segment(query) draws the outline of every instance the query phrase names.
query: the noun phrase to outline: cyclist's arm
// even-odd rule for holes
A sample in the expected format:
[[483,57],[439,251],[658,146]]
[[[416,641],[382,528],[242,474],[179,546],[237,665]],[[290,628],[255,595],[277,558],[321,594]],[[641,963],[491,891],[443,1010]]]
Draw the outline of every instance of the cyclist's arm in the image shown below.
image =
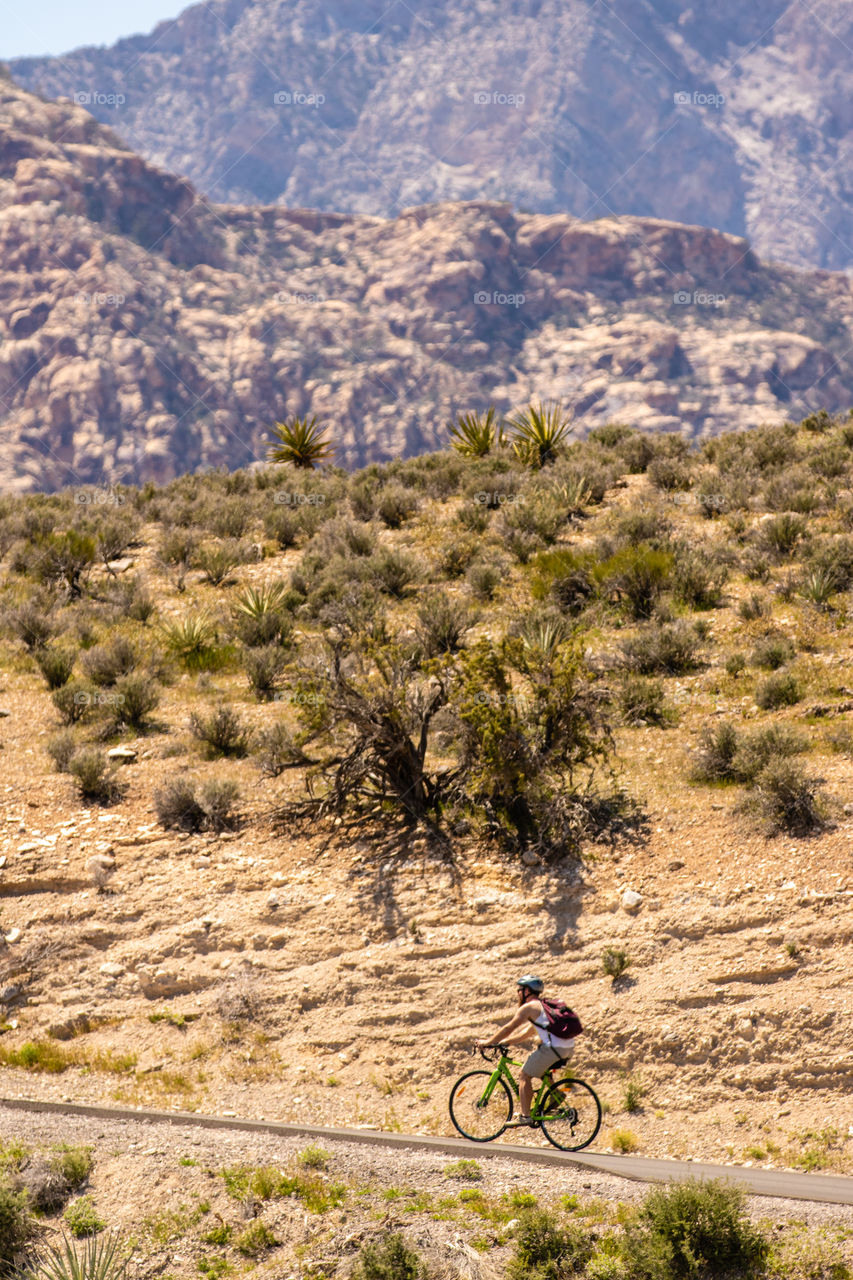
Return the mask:
[[499,1044],[510,1042],[508,1038],[525,1027],[525,1040],[531,1031],[529,1025],[542,1009],[538,1001],[531,1001],[519,1007],[514,1017],[497,1031],[490,1039],[477,1041],[477,1047],[493,1047]]

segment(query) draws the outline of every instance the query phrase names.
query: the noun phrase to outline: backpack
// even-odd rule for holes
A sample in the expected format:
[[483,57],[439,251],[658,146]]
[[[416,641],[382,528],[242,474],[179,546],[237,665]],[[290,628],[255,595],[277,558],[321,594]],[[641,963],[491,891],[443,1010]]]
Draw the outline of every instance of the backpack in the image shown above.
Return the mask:
[[563,1040],[573,1039],[584,1031],[579,1018],[562,1000],[547,1000],[539,998],[548,1024],[547,1030],[557,1038]]

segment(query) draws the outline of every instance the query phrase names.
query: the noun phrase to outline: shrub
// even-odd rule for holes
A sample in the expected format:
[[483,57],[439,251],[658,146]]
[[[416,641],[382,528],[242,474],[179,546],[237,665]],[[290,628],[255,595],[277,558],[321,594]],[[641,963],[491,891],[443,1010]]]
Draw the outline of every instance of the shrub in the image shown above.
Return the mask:
[[390,1233],[383,1236],[380,1241],[362,1246],[356,1265],[352,1273],[352,1280],[426,1280],[427,1270],[417,1251],[408,1245],[401,1233]]
[[751,784],[761,771],[771,763],[786,759],[807,749],[807,743],[804,737],[788,726],[780,725],[770,725],[746,736],[739,744],[733,764],[734,776],[739,780]]
[[747,660],[744,654],[738,651],[727,656],[724,666],[726,672],[729,676],[736,677],[747,667]]
[[117,799],[121,793],[121,787],[114,769],[103,752],[94,747],[85,747],[75,752],[68,763],[68,771],[74,780],[79,796],[85,800],[107,804]]
[[304,1168],[322,1170],[326,1169],[331,1158],[330,1153],[315,1143],[311,1143],[297,1154],[297,1162]]
[[69,763],[77,748],[77,742],[73,733],[68,729],[53,736],[48,742],[46,746],[47,751],[53,761],[56,771],[62,773],[68,772]]
[[665,727],[673,723],[675,716],[674,710],[666,705],[664,687],[660,681],[629,674],[623,679],[618,696],[619,708],[625,723],[631,725],[653,725],[659,727]]
[[466,579],[469,587],[474,597],[485,602],[493,599],[494,595],[504,576],[493,564],[473,564],[468,569]]
[[260,1257],[272,1248],[277,1246],[279,1242],[270,1228],[260,1220],[256,1220],[235,1239],[234,1246],[238,1252],[247,1257],[256,1258]]
[[771,605],[755,592],[741,601],[738,607],[738,615],[745,621],[751,621],[771,614]]
[[583,1273],[585,1265],[593,1253],[594,1243],[591,1234],[577,1223],[560,1224],[552,1213],[544,1209],[528,1209],[520,1217],[513,1254],[506,1269],[507,1280],[560,1280]]
[[28,1199],[25,1192],[15,1190],[4,1176],[0,1176],[0,1270],[12,1269],[18,1256],[34,1233],[35,1225],[28,1209]]
[[638,1280],[689,1280],[704,1275],[729,1275],[748,1276],[756,1273],[767,1256],[767,1244],[759,1230],[749,1221],[744,1210],[745,1197],[742,1189],[716,1181],[702,1181],[692,1179],[650,1191],[643,1202],[637,1225],[627,1228],[627,1252]]
[[740,742],[736,729],[730,722],[722,722],[718,724],[707,725],[703,728],[695,755],[694,763],[691,775],[695,780],[707,782],[720,781],[733,781],[737,779],[734,763]]
[[450,579],[456,579],[462,576],[470,566],[478,551],[478,543],[473,537],[449,538],[443,544],[436,563],[436,572],[437,576]]
[[774,710],[784,706],[794,705],[800,700],[801,694],[799,684],[792,673],[779,671],[761,682],[755,691],[755,702],[762,710]]
[[699,664],[698,652],[699,640],[695,628],[680,620],[673,624],[650,624],[623,641],[621,648],[625,665],[628,670],[641,674],[681,674],[695,669]]
[[629,1154],[639,1149],[639,1142],[636,1136],[632,1131],[624,1129],[613,1129],[610,1134],[610,1146],[614,1151],[625,1154]]
[[750,661],[753,665],[769,670],[776,670],[792,659],[795,654],[795,648],[791,640],[782,635],[768,635],[757,643],[750,657]]
[[107,643],[93,647],[86,652],[81,660],[84,671],[89,680],[98,687],[112,687],[119,678],[132,672],[138,663],[139,657],[136,647],[130,640],[121,635],[115,635]]
[[92,1197],[88,1195],[83,1195],[69,1205],[64,1214],[64,1218],[73,1236],[80,1238],[94,1235],[103,1230],[106,1224],[98,1214]]
[[216,628],[208,615],[204,613],[189,615],[178,621],[164,623],[162,629],[164,642],[168,651],[188,670],[200,670],[209,669],[216,665],[219,657]]
[[88,1179],[94,1164],[93,1148],[86,1146],[75,1146],[63,1145],[55,1154],[52,1159],[52,1164],[61,1175],[69,1188],[75,1190],[85,1184]]
[[217,831],[233,826],[235,821],[234,808],[239,797],[239,788],[233,781],[212,779],[200,785],[186,778],[168,780],[154,795],[154,803],[159,823],[167,829],[176,829],[193,832],[209,829]]
[[418,611],[417,635],[426,657],[431,658],[443,654],[456,652],[462,647],[465,636],[477,619],[465,602],[452,598],[442,591],[436,591],[429,597]]
[[474,1182],[482,1180],[483,1176],[482,1170],[478,1162],[472,1159],[460,1159],[446,1165],[444,1169],[445,1177],[456,1180]]
[[302,524],[298,513],[283,506],[264,516],[264,529],[267,536],[275,541],[281,550],[285,550],[295,545],[302,530]]
[[765,820],[770,831],[783,831],[794,835],[810,833],[823,827],[823,803],[817,780],[807,776],[795,762],[789,759],[770,761],[755,778],[753,794],[747,802],[747,808],[756,812]]
[[263,647],[274,644],[280,646],[288,645],[292,636],[293,623],[289,613],[289,595],[287,587],[280,581],[258,587],[250,586],[237,596],[232,605],[232,624],[235,635],[248,647]]
[[670,553],[655,549],[647,545],[624,548],[604,563],[596,573],[605,590],[613,593],[628,606],[630,616],[639,619],[650,618],[655,603],[668,581],[672,570],[673,558]]
[[760,542],[770,553],[778,557],[789,557],[805,535],[807,526],[804,517],[797,514],[785,512],[764,521],[760,531]]
[[197,551],[194,559],[195,567],[202,572],[203,580],[214,586],[223,586],[233,579],[233,570],[247,560],[245,548],[235,541],[229,540],[218,544],[204,546]]
[[635,1113],[641,1110],[641,1103],[646,1091],[642,1081],[630,1075],[625,1081],[623,1095],[623,1109],[629,1113]]
[[368,559],[365,567],[368,579],[383,593],[395,599],[402,599],[407,589],[418,578],[418,568],[414,559],[409,555],[387,548],[382,548]]
[[136,672],[119,678],[115,686],[115,701],[108,704],[110,709],[110,719],[114,727],[126,726],[138,732],[142,732],[149,726],[151,713],[159,706],[160,696],[155,682],[149,673]]
[[46,645],[55,633],[56,625],[48,609],[44,608],[34,599],[30,599],[18,607],[7,612],[4,619],[6,626],[24,645],[28,651],[34,652]]
[[648,465],[646,473],[650,482],[657,488],[665,492],[684,491],[690,488],[691,476],[688,467],[681,461],[675,458],[665,457],[657,457]]
[[49,690],[59,689],[67,683],[71,676],[75,659],[75,655],[72,651],[64,650],[52,645],[45,645],[35,649],[34,654],[35,659]]
[[636,548],[644,543],[657,549],[667,550],[672,526],[660,510],[650,509],[635,510],[631,509],[619,517],[614,526],[614,533],[618,542]]
[[304,753],[294,740],[293,736],[285,724],[278,722],[260,731],[256,739],[256,758],[258,766],[264,775],[270,777],[277,777],[290,765],[304,762],[305,758]]
[[675,598],[687,607],[695,609],[710,609],[720,604],[722,597],[722,589],[728,577],[728,571],[725,566],[709,562],[707,556],[689,549],[679,549],[672,575],[672,588]]
[[602,965],[604,973],[614,982],[624,973],[631,963],[630,958],[623,949],[612,947],[607,947],[602,954]]
[[270,701],[274,696],[281,683],[281,679],[286,665],[286,656],[281,647],[274,644],[244,651],[243,662],[251,690],[258,701]]
[[238,714],[228,704],[219,704],[207,715],[197,711],[191,713],[189,725],[192,735],[206,746],[209,757],[224,756],[242,756],[246,754],[248,739],[246,731]]
[[418,506],[418,502],[414,495],[400,485],[390,485],[383,491],[378,503],[377,510],[379,517],[388,528],[397,529],[416,513]]

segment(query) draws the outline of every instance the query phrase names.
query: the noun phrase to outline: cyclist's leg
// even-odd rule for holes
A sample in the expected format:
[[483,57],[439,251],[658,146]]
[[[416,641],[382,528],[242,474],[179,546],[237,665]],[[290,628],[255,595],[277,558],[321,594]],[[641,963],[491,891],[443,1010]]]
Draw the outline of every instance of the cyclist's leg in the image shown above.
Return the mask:
[[545,1045],[541,1045],[526,1059],[519,1077],[519,1097],[521,1117],[526,1118],[530,1116],[530,1111],[533,1095],[533,1079],[541,1079],[544,1073],[560,1061],[560,1056],[556,1051]]

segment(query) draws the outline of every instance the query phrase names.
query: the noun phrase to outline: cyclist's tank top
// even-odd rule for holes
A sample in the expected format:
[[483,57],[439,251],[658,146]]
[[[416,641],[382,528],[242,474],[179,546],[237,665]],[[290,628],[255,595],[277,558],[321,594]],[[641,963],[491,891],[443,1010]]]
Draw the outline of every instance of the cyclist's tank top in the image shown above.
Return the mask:
[[547,1024],[547,1020],[543,1011],[536,1020],[532,1020],[532,1024],[535,1028],[543,1044],[556,1050],[561,1050],[572,1049],[574,1045],[574,1039],[561,1039],[551,1034],[548,1029]]

